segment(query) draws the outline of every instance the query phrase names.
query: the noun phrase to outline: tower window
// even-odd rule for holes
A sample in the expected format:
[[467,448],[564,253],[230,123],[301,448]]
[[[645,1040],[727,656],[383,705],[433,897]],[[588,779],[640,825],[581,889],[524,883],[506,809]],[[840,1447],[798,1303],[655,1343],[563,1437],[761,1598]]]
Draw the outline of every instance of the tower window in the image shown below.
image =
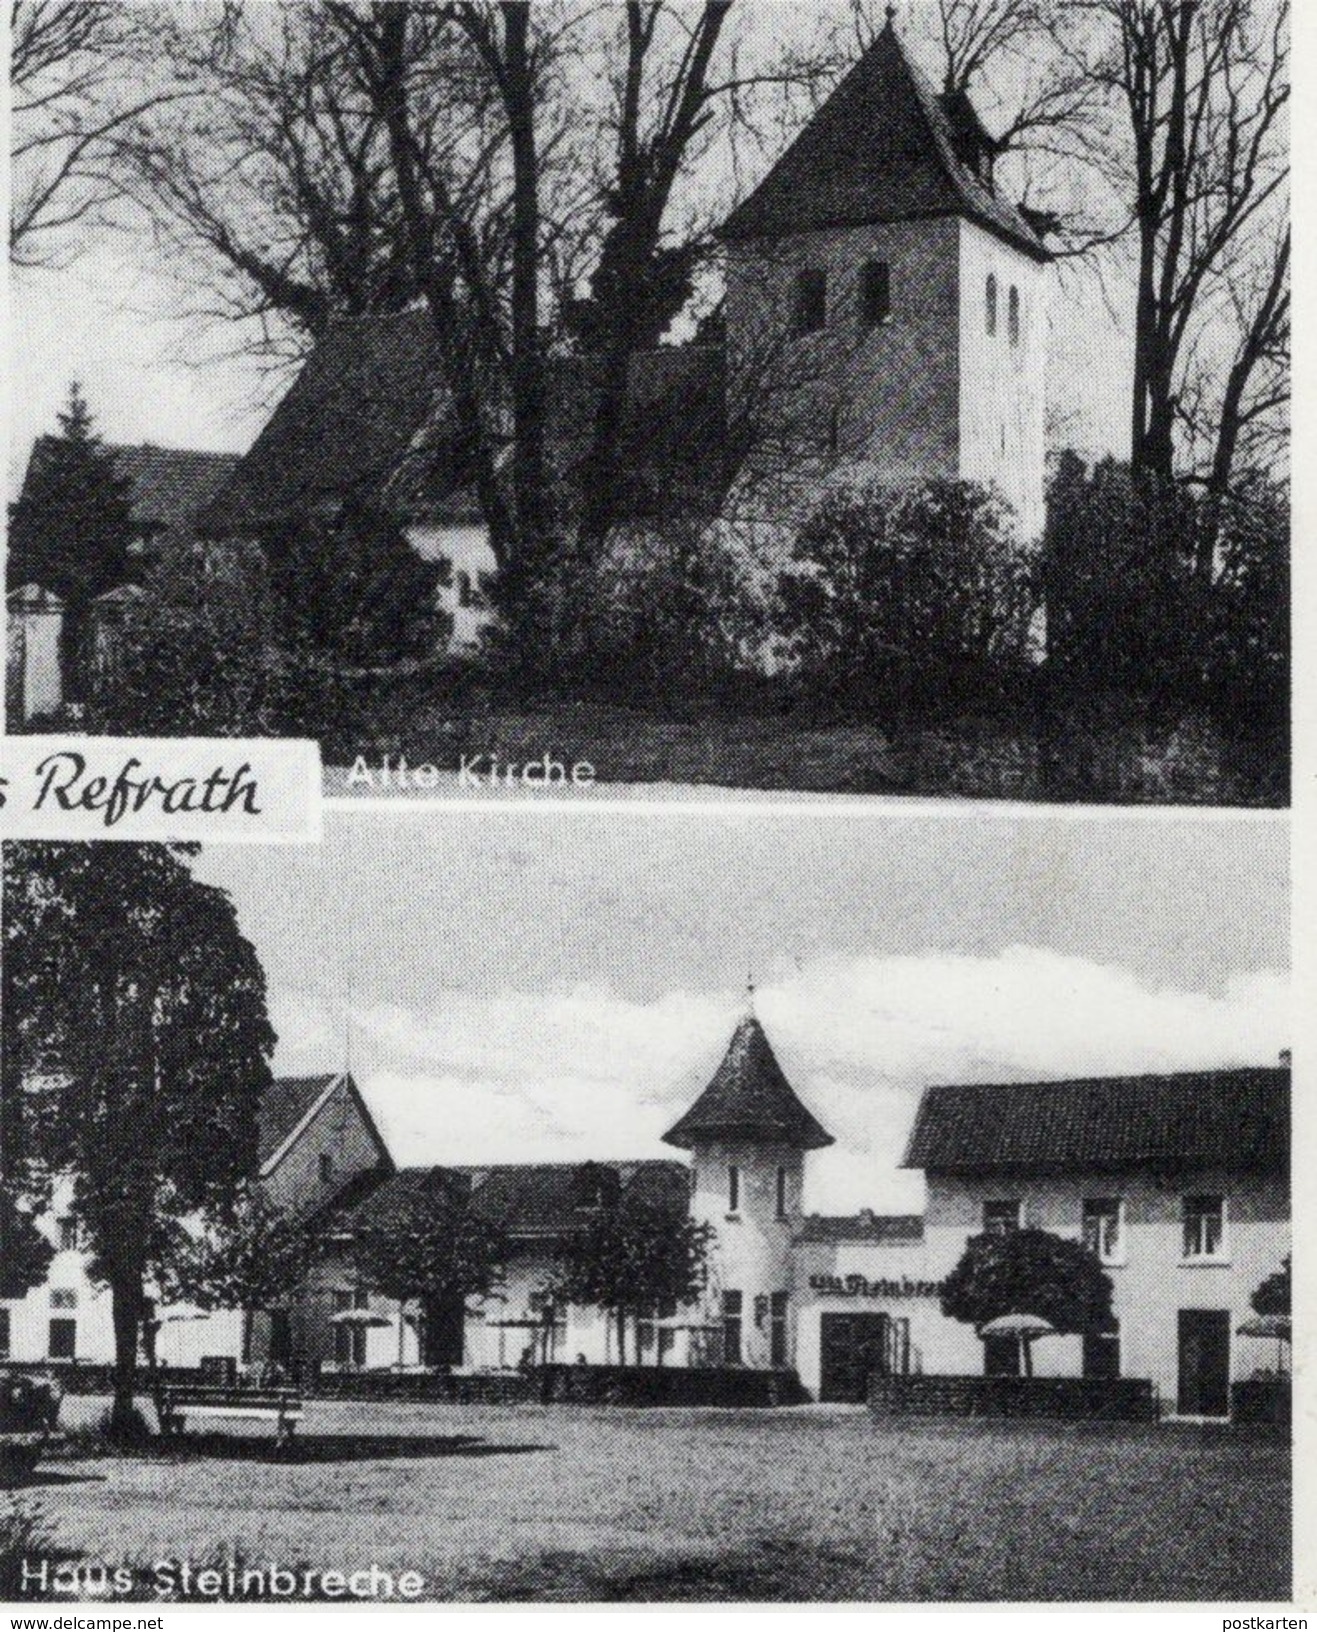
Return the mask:
[[334,1163],[332,1154],[322,1152],[319,1156],[319,1176],[322,1183],[332,1182],[334,1175]]
[[997,331],[997,281],[994,274],[990,273],[987,277],[985,289],[985,306],[986,328],[987,333],[990,337],[995,335]]
[[882,261],[868,261],[861,268],[860,291],[861,325],[867,328],[886,323],[891,316],[890,271],[889,264]]
[[827,275],[825,270],[817,268],[799,270],[796,277],[794,315],[794,331],[798,336],[820,331],[825,327],[827,308]]
[[1018,287],[1012,285],[1009,290],[1008,305],[1008,327],[1009,341],[1012,346],[1018,345],[1020,338],[1020,325],[1021,321],[1020,298]]
[[728,1207],[731,1212],[739,1211],[740,1195],[740,1175],[738,1165],[728,1165]]
[[785,1220],[788,1216],[788,1176],[786,1168],[779,1165],[776,1176],[776,1215],[779,1220]]

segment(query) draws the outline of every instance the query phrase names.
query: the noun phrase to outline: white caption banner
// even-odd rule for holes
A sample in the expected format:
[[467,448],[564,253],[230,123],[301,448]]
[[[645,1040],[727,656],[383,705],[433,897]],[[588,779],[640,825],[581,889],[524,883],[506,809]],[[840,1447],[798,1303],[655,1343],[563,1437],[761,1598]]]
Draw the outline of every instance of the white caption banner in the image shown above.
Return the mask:
[[0,738],[0,839],[245,842],[276,843],[319,842],[322,829],[322,774],[319,745],[310,740],[197,738],[165,739],[82,736],[21,736]]

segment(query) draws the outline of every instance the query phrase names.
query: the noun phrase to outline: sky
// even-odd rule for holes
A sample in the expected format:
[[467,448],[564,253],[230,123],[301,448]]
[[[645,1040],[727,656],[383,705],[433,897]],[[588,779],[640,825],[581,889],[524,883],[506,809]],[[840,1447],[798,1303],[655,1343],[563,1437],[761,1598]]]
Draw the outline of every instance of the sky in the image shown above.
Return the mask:
[[[72,379],[80,381],[104,439],[119,443],[152,442],[167,446],[242,452],[250,446],[291,377],[242,354],[242,334],[229,322],[197,316],[202,301],[177,267],[165,265],[145,222],[133,221],[93,239],[81,253],[55,269],[20,269],[11,276],[9,443],[5,465],[9,494],[16,494],[34,437],[53,428]],[[1053,441],[1093,454],[1122,451],[1128,444],[1126,396],[1131,353],[1117,287],[1112,308],[1094,280],[1069,269],[1051,274],[1049,404]],[[933,13],[917,0],[906,0],[901,31],[917,57],[931,58],[923,31]],[[748,49],[761,50],[779,42],[786,5],[758,12]],[[768,152],[747,160],[747,185],[755,180],[774,155]]]
[[198,860],[199,874],[229,890],[267,971],[281,1074],[351,1068],[399,1164],[673,1156],[660,1137],[709,1079],[755,984],[754,1006],[794,1087],[838,1141],[808,1162],[806,1207],[825,1212],[919,1209],[923,1183],[898,1167],[921,1088],[936,1083],[1010,1081],[1273,1062],[1288,1043],[1288,887],[1284,823],[1266,818],[966,815],[855,817],[411,810],[331,814],[321,847],[213,848]]

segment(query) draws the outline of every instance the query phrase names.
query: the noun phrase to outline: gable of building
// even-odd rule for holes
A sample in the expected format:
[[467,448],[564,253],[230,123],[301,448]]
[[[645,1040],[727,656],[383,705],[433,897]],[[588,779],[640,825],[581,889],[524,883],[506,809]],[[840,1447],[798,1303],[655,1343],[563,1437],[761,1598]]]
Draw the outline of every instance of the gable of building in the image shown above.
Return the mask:
[[1282,1174],[1288,1171],[1290,1148],[1290,1070],[1277,1067],[1020,1084],[932,1087],[923,1094],[903,1166],[934,1172],[971,1174],[998,1171],[1097,1171],[1133,1167],[1217,1168]]
[[267,1194],[278,1204],[296,1214],[313,1214],[363,1174],[384,1178],[394,1171],[392,1158],[352,1077],[344,1072],[308,1077],[275,1079],[263,1097],[260,1115],[258,1154],[260,1179]]

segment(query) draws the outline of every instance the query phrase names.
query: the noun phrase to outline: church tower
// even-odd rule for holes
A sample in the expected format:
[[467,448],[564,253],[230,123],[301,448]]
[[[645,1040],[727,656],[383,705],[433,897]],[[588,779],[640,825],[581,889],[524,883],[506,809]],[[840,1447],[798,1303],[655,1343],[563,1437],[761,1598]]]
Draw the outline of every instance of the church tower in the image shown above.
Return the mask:
[[906,54],[889,8],[886,26],[761,183],[725,222],[729,424],[744,448],[750,493],[755,469],[810,472],[809,490],[833,478],[904,483],[939,475],[993,483],[1013,506],[1022,538],[1039,537],[1043,524],[1046,250],[1039,217],[1004,198],[994,177],[995,146],[965,94],[938,94]]
[[717,1072],[693,1105],[664,1136],[667,1143],[692,1152],[692,1217],[712,1225],[716,1239],[711,1254],[705,1317],[720,1330],[722,1360],[758,1368],[791,1365],[790,1261],[792,1240],[801,1222],[805,1152],[833,1144],[832,1138],[797,1097],[774,1054],[761,1024],[749,1013],[739,1023]]

